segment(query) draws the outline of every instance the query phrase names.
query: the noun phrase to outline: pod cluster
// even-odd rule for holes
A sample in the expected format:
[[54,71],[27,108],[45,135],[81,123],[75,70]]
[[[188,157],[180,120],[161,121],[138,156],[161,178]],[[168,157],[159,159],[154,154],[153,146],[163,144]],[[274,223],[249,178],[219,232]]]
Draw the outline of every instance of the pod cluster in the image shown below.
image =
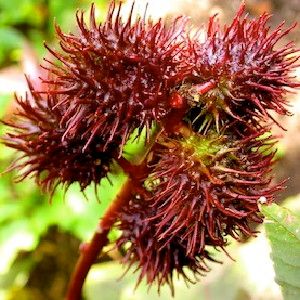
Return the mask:
[[[283,184],[273,185],[271,171],[274,159],[273,147],[276,142],[271,134],[271,126],[277,114],[288,115],[286,94],[300,85],[292,75],[299,59],[299,53],[290,42],[280,47],[276,44],[288,34],[292,27],[285,29],[283,23],[272,31],[267,24],[270,17],[267,13],[253,20],[245,16],[243,3],[231,24],[222,28],[215,17],[210,17],[204,39],[201,31],[192,34],[185,17],[176,18],[169,25],[161,20],[155,22],[145,16],[134,19],[132,10],[126,22],[122,22],[122,6],[112,1],[105,22],[97,24],[95,20],[95,6],[91,7],[89,24],[85,23],[82,11],[77,13],[78,34],[65,33],[56,25],[57,36],[61,47],[60,52],[45,45],[55,59],[44,61],[45,75],[38,90],[29,80],[30,96],[17,99],[18,110],[7,124],[11,129],[4,138],[5,144],[23,153],[13,167],[22,170],[20,180],[30,175],[48,192],[53,192],[60,183],[66,187],[75,182],[79,183],[83,191],[91,183],[98,184],[109,172],[111,163],[120,159],[124,153],[123,149],[132,133],[137,139],[145,128],[148,153],[143,163],[143,175],[134,181],[132,199],[119,212],[116,225],[122,233],[116,242],[118,248],[125,253],[123,262],[140,270],[140,281],[145,277],[149,284],[157,283],[159,287],[167,282],[173,291],[173,276],[175,271],[191,282],[191,272],[196,277],[209,271],[208,261],[215,261],[210,248],[225,249],[228,235],[236,239],[256,234],[249,223],[262,221],[257,202],[261,198],[270,203]],[[154,126],[158,132],[153,143],[152,131]]]

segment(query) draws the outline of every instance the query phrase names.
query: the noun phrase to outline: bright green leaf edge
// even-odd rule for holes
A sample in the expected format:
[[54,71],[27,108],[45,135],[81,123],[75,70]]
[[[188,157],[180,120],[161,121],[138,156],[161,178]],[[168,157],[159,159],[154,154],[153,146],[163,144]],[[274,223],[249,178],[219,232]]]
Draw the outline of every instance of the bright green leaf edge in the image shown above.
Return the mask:
[[266,234],[270,242],[272,250],[271,257],[273,261],[276,275],[275,280],[281,287],[283,295],[285,300],[300,300],[300,218],[287,209],[274,204],[270,205],[261,205],[261,211],[266,218],[265,223],[265,228]]

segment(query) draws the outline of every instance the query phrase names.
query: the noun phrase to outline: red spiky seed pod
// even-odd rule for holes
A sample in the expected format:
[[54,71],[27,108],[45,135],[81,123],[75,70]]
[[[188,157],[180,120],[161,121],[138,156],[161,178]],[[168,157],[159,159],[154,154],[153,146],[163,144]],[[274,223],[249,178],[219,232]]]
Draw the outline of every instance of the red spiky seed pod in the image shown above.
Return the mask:
[[[202,120],[196,129],[200,128],[206,130],[216,123],[218,128],[222,127],[228,119],[251,123],[252,119],[265,121],[274,120],[271,111],[283,115],[288,114],[286,95],[290,89],[300,86],[296,79],[292,76],[292,72],[299,64],[299,51],[293,47],[293,43],[288,43],[283,46],[277,46],[293,28],[294,26],[284,29],[284,22],[272,31],[267,23],[271,15],[265,14],[255,19],[251,19],[247,16],[243,16],[246,4],[242,4],[233,21],[229,26],[221,27],[215,15],[210,18],[205,39],[200,42],[196,37],[193,41],[194,53],[193,59],[194,63],[193,75],[179,89],[179,93],[186,98],[190,105],[197,107],[196,118]],[[254,121],[253,127],[257,126],[258,122]]]
[[206,262],[213,259],[209,254],[209,247],[224,249],[227,244],[227,234],[238,240],[243,236],[250,236],[256,234],[249,225],[250,222],[262,222],[258,207],[258,201],[262,196],[268,204],[273,201],[275,191],[282,189],[281,185],[270,186],[270,173],[274,153],[269,151],[274,143],[271,137],[263,136],[267,130],[250,134],[246,139],[235,129],[234,123],[229,131],[227,127],[221,135],[214,131],[208,132],[206,136],[194,133],[187,128],[181,128],[182,136],[177,134],[172,137],[168,137],[162,134],[150,155],[151,159],[149,163],[150,175],[142,182],[145,189],[142,193],[140,188],[133,192],[134,197],[127,207],[123,207],[119,216],[120,221],[118,227],[122,233],[117,242],[119,249],[126,248],[124,262],[131,266],[136,263],[136,269],[141,271],[138,283],[145,277],[148,284],[157,283],[159,288],[166,283],[173,289],[172,277],[175,271],[189,281],[184,269],[190,269],[194,275],[203,275],[208,269]]
[[130,134],[137,128],[141,131],[145,127],[148,133],[154,122],[162,122],[172,109],[182,109],[184,104],[174,106],[170,98],[172,88],[182,81],[188,71],[188,67],[185,61],[185,45],[184,41],[186,18],[177,18],[168,26],[161,20],[155,23],[144,16],[132,21],[132,10],[125,24],[121,18],[121,4],[117,7],[112,0],[108,13],[106,21],[100,25],[96,25],[93,5],[90,12],[90,26],[88,27],[84,21],[83,12],[77,14],[77,20],[79,32],[77,35],[63,33],[57,25],[56,29],[62,50],[61,53],[46,47],[62,65],[50,62],[51,66],[46,68],[53,74],[54,78],[50,80],[45,79],[49,89],[40,93],[53,94],[61,94],[61,105],[69,104],[69,108],[63,117],[73,124],[79,124],[67,127],[64,139],[73,138],[77,133],[77,127],[81,122],[85,123],[90,133],[90,141],[98,135],[106,137],[107,145],[118,136],[122,136],[121,147],[125,143]]
[[[82,134],[75,137],[67,143],[62,141],[63,137],[66,132],[66,124],[62,120],[67,108],[57,104],[60,99],[55,95],[50,95],[43,97],[33,89],[32,85],[29,83],[31,90],[31,96],[27,95],[25,99],[20,98],[16,98],[18,109],[11,120],[4,123],[13,130],[3,137],[4,143],[8,146],[21,152],[22,156],[15,161],[11,168],[22,170],[21,174],[18,178],[20,181],[29,176],[35,177],[36,181],[42,187],[44,191],[52,194],[58,185],[61,184],[67,189],[72,183],[77,182],[83,191],[92,182],[96,184],[100,182],[101,178],[105,177],[109,169],[109,165],[113,158],[118,152],[116,146],[112,144],[108,147],[107,152],[103,151],[103,146],[106,142],[100,137],[95,138],[86,148],[88,138]],[[85,128],[80,128],[81,132],[85,132]]]
[[[193,133],[180,139],[164,139],[153,153],[154,166],[152,171],[145,183],[145,187],[153,195],[147,200],[152,202],[152,207],[156,208],[155,218],[157,222],[156,237],[160,239],[172,239],[174,234],[178,235],[187,240],[186,254],[192,256],[204,250],[206,245],[211,245],[223,248],[226,244],[226,234],[238,239],[243,235],[250,236],[254,234],[249,226],[250,222],[262,222],[257,202],[261,196],[269,203],[274,200],[274,193],[283,187],[279,184],[274,186],[270,185],[271,178],[270,173],[273,162],[274,153],[269,151],[275,142],[269,137],[262,137],[265,131],[255,133],[245,137],[232,129],[225,134],[219,135],[215,132],[210,132],[203,136]],[[165,230],[166,224],[170,224],[167,230]]]
[[[172,238],[167,241],[164,239],[158,239],[156,234],[157,228],[157,221],[153,219],[157,213],[155,207],[152,207],[151,202],[145,200],[142,195],[136,194],[127,207],[123,207],[119,215],[119,220],[118,228],[122,233],[116,243],[118,248],[121,252],[125,251],[125,255],[122,260],[124,264],[126,264],[128,268],[132,267],[136,268],[136,271],[140,271],[137,286],[145,277],[147,284],[151,285],[156,284],[159,292],[161,287],[165,284],[169,285],[172,295],[174,295],[173,277],[176,275],[180,276],[187,282],[193,283],[198,277],[206,274],[210,269],[207,263],[210,261],[216,262],[206,249],[194,255],[187,255],[187,247],[186,240],[179,235],[174,234]],[[165,231],[167,229],[170,224],[166,224]]]

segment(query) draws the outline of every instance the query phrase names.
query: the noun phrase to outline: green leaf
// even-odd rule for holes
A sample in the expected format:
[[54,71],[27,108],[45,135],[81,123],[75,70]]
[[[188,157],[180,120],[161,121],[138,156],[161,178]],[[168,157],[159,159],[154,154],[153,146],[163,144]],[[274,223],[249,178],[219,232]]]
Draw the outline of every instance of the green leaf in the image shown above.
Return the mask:
[[265,215],[266,219],[265,225],[266,233],[271,243],[272,253],[271,255],[274,265],[276,276],[275,280],[281,287],[285,300],[293,300],[300,299],[300,217],[293,214],[290,210],[280,207],[275,204],[268,206],[263,205],[261,208],[262,213]]

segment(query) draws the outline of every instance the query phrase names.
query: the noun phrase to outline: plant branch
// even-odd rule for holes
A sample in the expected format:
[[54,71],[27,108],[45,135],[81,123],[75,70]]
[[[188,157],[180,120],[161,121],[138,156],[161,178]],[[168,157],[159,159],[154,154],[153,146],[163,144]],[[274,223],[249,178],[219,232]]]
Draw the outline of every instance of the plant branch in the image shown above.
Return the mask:
[[88,273],[92,265],[103,248],[108,242],[108,234],[115,221],[117,213],[122,206],[127,204],[130,198],[132,189],[133,182],[130,177],[123,185],[116,198],[109,207],[100,221],[97,227],[93,237],[90,243],[83,249],[80,257],[76,265],[72,276],[70,281],[67,293],[66,300],[80,300],[83,284]]
[[98,256],[101,252],[104,246],[106,246],[108,242],[108,234],[116,220],[120,208],[128,203],[134,186],[136,190],[140,190],[140,179],[144,177],[147,172],[147,167],[145,161],[147,155],[153,146],[156,139],[160,131],[157,126],[157,128],[153,130],[151,138],[148,145],[139,157],[139,160],[129,161],[123,157],[115,159],[118,164],[128,176],[128,180],[124,183],[115,199],[111,204],[100,221],[92,239],[82,250],[81,255],[77,263],[69,284],[66,300],[80,300],[83,284],[92,265],[96,260]]

